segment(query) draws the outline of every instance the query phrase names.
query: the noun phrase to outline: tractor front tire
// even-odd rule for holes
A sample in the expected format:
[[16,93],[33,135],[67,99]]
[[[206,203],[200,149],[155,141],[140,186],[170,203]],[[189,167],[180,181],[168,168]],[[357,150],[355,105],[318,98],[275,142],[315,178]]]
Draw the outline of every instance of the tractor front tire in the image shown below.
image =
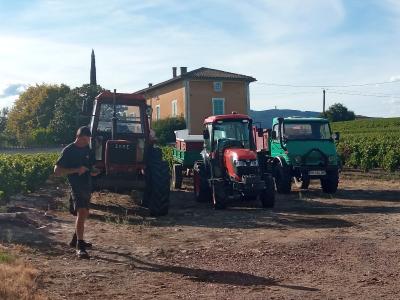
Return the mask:
[[211,200],[211,189],[210,189],[204,164],[201,162],[196,162],[194,166],[193,173],[193,184],[195,197],[196,201],[201,202],[210,202]]
[[266,188],[261,192],[260,197],[261,203],[263,208],[273,208],[275,204],[275,187],[273,178],[270,174],[264,178]]
[[172,187],[175,189],[181,189],[182,185],[183,177],[182,173],[182,169],[183,169],[181,164],[174,164],[172,170]]
[[328,171],[326,176],[325,178],[321,178],[321,186],[324,193],[326,193],[331,194],[336,193],[338,187],[339,179],[339,175],[337,170],[333,171]]
[[148,159],[147,157],[146,176],[146,186],[145,190],[144,197],[142,204],[149,209],[151,216],[163,216],[168,214],[169,206],[170,182],[169,166],[167,162],[162,160],[159,151],[157,151],[157,148],[153,148],[150,152]]
[[283,194],[289,194],[291,191],[292,177],[291,177],[289,168],[281,166],[278,166],[277,169],[275,180],[276,184],[277,192]]

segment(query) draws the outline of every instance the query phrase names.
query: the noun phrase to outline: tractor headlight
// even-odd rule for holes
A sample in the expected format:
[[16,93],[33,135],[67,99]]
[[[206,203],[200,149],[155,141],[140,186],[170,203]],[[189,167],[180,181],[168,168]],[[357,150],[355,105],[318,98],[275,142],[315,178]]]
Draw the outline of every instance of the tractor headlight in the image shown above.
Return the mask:
[[259,165],[258,160],[253,160],[250,162],[250,166],[258,167]]
[[238,167],[246,166],[246,162],[241,160],[235,160],[234,163],[235,166]]

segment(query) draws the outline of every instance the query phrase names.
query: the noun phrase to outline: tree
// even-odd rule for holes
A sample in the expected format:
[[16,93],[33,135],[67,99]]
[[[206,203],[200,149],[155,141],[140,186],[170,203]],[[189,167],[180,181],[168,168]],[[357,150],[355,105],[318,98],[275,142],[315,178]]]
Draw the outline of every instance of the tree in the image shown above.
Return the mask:
[[345,106],[340,103],[336,103],[329,107],[329,108],[326,112],[326,117],[332,122],[343,121],[347,121],[354,120],[355,118],[355,113],[352,111],[348,110]]
[[33,130],[40,128],[47,128],[54,116],[56,104],[70,92],[70,89],[66,84],[56,85],[40,84],[42,85],[31,86],[24,92],[18,98],[8,114],[7,131],[16,137],[19,143],[23,145],[27,145],[31,139]]
[[186,124],[184,118],[182,117],[174,118],[171,117],[159,120],[153,122],[152,127],[155,132],[158,142],[159,143],[163,145],[169,143],[171,143],[175,141],[175,136],[174,131],[177,130],[185,129],[186,128]]
[[4,132],[6,128],[7,120],[9,111],[8,107],[4,107],[0,112],[0,134]]
[[69,143],[74,139],[77,128],[84,125],[88,125],[91,117],[83,116],[81,114],[82,104],[85,99],[88,99],[92,104],[95,97],[104,90],[100,85],[95,86],[86,84],[82,86],[75,88],[62,98],[58,99],[54,109],[54,115],[49,126],[53,134],[56,143]]

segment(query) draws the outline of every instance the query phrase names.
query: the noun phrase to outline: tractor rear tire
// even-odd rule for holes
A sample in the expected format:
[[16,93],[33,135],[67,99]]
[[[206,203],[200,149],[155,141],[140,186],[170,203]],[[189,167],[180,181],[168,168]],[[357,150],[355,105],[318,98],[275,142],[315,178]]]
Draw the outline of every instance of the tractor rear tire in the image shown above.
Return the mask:
[[326,176],[325,178],[321,178],[321,186],[324,193],[326,193],[331,194],[336,193],[338,186],[339,180],[339,176],[338,171],[334,170],[336,171],[328,171]]
[[261,203],[263,208],[273,208],[275,204],[275,187],[273,178],[270,174],[264,178],[266,187],[266,189],[261,192],[260,197]]
[[159,152],[156,147],[150,150],[150,154],[147,159],[146,176],[146,186],[145,190],[144,197],[142,204],[149,209],[151,216],[163,216],[168,214],[169,206],[170,182],[170,178],[169,167],[167,162],[162,160]]
[[210,189],[204,164],[201,162],[197,162],[194,164],[193,175],[193,184],[195,197],[196,201],[201,202],[210,202],[211,200],[211,189]]
[[276,175],[275,180],[276,184],[277,192],[283,194],[289,194],[291,191],[292,177],[291,177],[289,168],[280,166],[278,166]]
[[175,189],[181,189],[182,185],[183,177],[182,173],[182,169],[183,169],[181,164],[174,164],[172,170],[172,187]]
[[222,210],[226,208],[226,201],[225,196],[224,185],[223,183],[215,182],[212,185],[212,196],[213,208],[216,210]]

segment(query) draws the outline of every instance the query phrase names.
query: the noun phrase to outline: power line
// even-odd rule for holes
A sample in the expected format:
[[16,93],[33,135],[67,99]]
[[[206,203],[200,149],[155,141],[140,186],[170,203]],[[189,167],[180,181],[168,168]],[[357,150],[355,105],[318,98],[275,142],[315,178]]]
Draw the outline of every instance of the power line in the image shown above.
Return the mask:
[[337,91],[327,90],[332,94],[338,94],[342,95],[359,96],[373,97],[384,98],[400,98],[400,96],[391,95],[387,94],[368,94],[357,92],[353,92]]
[[340,88],[353,87],[372,86],[376,85],[389,84],[396,83],[400,82],[400,79],[397,80],[380,82],[372,83],[354,84],[334,85],[306,85],[286,84],[275,83],[261,82],[255,82],[256,84],[272,86],[286,87],[301,88]]

